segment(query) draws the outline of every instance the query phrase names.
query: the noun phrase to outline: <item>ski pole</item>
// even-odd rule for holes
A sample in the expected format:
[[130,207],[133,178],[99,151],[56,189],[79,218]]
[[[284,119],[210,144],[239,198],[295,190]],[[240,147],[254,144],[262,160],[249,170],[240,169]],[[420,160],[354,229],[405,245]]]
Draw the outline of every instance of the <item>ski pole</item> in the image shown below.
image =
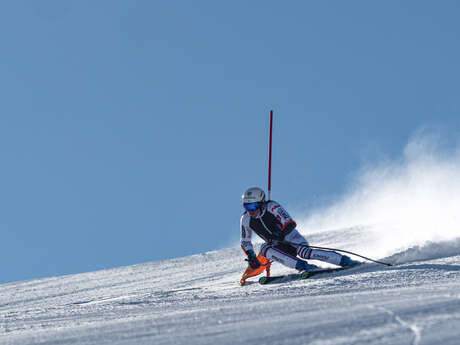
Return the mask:
[[357,256],[372,262],[388,266],[392,266],[392,264],[390,263],[383,262],[372,259],[355,253],[344,250],[338,249],[321,247],[313,246],[309,246],[309,248],[316,249],[328,250],[332,251],[336,251],[345,253]]

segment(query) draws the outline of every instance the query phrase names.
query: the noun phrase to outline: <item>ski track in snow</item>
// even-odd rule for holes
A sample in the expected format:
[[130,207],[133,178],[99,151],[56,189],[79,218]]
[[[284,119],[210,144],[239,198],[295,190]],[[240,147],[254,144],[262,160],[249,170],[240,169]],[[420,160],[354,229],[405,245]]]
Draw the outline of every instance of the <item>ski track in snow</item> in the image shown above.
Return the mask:
[[[390,310],[381,306],[378,308],[386,313],[387,313],[398,322],[398,323],[412,331],[414,335],[414,338],[412,342],[412,345],[417,345],[420,343],[421,335],[421,331],[417,325],[415,324],[409,324],[396,315]],[[375,307],[371,305],[370,307],[376,308]]]
[[[452,241],[447,243],[431,243],[425,246],[410,248],[390,257],[392,261],[399,262],[398,266],[388,267],[371,264],[325,276],[313,277],[309,280],[262,286],[256,283],[257,278],[252,278],[246,286],[240,287],[237,283],[246,266],[240,248],[231,248],[175,259],[95,272],[5,284],[0,285],[0,344],[112,344],[252,344],[351,344],[459,344],[460,333],[460,251]],[[345,242],[350,245],[359,238],[358,233],[339,239],[335,233],[319,234],[315,242],[339,245]],[[293,272],[276,264],[272,268],[272,274]]]

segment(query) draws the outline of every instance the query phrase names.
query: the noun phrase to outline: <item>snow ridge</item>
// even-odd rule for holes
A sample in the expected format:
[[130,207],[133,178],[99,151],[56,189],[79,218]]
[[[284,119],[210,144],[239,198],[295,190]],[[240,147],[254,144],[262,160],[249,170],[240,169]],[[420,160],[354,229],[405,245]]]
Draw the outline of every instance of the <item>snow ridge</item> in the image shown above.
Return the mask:
[[422,245],[413,246],[400,252],[386,258],[384,259],[395,264],[401,264],[422,261],[453,257],[460,255],[460,238],[458,238],[449,241],[433,242],[430,241]]

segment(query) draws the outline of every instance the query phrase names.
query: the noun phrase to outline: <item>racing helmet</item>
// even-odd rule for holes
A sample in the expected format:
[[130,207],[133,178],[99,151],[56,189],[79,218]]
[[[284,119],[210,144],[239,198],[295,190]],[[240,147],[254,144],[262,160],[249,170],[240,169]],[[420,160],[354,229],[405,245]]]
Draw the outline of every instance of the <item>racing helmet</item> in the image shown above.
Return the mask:
[[265,194],[263,190],[263,189],[256,187],[252,187],[248,189],[247,189],[243,195],[242,194],[243,207],[248,211],[253,211],[259,209],[265,201]]

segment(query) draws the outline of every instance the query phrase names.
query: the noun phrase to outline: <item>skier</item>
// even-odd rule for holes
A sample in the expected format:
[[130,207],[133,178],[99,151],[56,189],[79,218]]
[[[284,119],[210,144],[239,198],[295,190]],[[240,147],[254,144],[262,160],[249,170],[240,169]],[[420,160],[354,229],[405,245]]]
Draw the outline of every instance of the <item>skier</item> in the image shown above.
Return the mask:
[[276,261],[288,267],[303,272],[317,267],[309,264],[304,260],[317,260],[344,267],[357,265],[359,262],[353,260],[349,257],[335,252],[315,249],[310,248],[308,242],[296,229],[296,223],[284,209],[277,202],[270,200],[266,201],[264,190],[254,187],[246,190],[242,197],[245,211],[241,218],[241,246],[246,255],[249,266],[253,269],[258,269],[261,265],[254,251],[251,239],[253,231],[266,242],[260,248],[260,254],[270,261]]

